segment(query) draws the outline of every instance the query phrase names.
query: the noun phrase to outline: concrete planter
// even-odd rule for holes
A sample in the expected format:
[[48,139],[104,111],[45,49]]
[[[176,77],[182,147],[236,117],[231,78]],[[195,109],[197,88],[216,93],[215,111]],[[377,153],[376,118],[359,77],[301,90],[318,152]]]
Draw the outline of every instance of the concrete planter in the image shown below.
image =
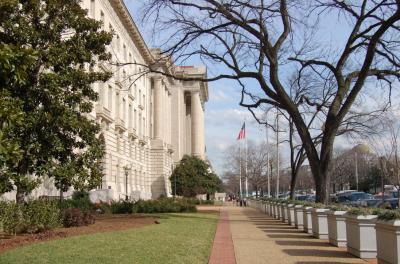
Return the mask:
[[293,204],[288,204],[288,210],[287,208],[288,218],[288,224],[292,226],[295,226],[295,222],[294,209],[295,205]]
[[303,207],[303,228],[304,232],[309,233],[307,234],[312,234],[312,221],[311,212],[313,209],[313,207]]
[[346,211],[330,211],[329,213],[328,211],[328,216],[329,243],[338,247],[347,247],[346,226],[345,217]]
[[282,209],[282,222],[287,223],[288,221],[288,204],[283,204]]
[[269,202],[268,207],[268,214],[269,216],[273,216],[273,203],[271,202]]
[[377,254],[376,234],[375,227],[377,215],[373,215],[359,216],[355,215],[347,214],[346,217],[347,248],[347,251],[353,255],[362,258],[375,258]]
[[280,219],[283,223],[284,222],[285,210],[286,212],[285,208],[286,204],[280,204]]
[[260,201],[258,201],[257,203],[257,207],[261,212],[262,210],[262,206],[264,204]]
[[376,232],[377,252],[377,256],[378,264],[396,264],[400,263],[400,220],[382,221],[376,221]]
[[282,212],[281,208],[282,204],[278,203],[277,203],[276,207],[276,211],[277,213],[276,217],[279,221],[281,218]]
[[298,229],[303,230],[304,225],[303,224],[303,206],[301,205],[296,205],[294,208],[294,217],[295,227]]
[[329,211],[329,209],[314,208],[311,212],[312,224],[312,232],[313,236],[319,239],[328,239],[328,229],[327,214]]
[[275,214],[276,216],[275,211],[275,202],[272,202],[271,205],[271,216],[275,218]]

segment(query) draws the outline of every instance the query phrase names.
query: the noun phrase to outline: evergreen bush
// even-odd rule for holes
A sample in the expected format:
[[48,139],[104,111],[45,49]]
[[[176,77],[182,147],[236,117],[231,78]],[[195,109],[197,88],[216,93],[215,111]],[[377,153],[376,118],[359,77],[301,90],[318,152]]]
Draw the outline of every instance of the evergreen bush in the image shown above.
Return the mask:
[[2,202],[0,205],[0,221],[4,232],[9,234],[26,233],[36,233],[51,229],[60,226],[60,211],[56,203],[47,201],[37,200],[27,202],[24,204],[18,204],[14,202]]
[[110,210],[112,214],[131,214],[133,211],[133,207],[134,203],[130,201],[112,201],[110,205]]

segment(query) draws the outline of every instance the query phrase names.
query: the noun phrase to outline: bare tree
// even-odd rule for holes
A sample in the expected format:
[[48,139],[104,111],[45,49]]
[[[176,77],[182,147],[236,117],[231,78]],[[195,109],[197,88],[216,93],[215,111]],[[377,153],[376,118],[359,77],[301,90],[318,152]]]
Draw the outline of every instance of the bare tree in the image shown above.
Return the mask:
[[371,182],[369,182],[371,175],[371,171],[378,166],[378,160],[376,156],[367,145],[359,144],[350,149],[335,149],[330,172],[333,192],[334,192],[348,188],[353,188],[360,190],[369,191]]
[[[243,92],[252,100],[242,100],[241,105],[250,109],[257,108],[261,105],[268,104],[278,107],[287,113],[291,117],[300,137],[315,180],[317,201],[327,202],[329,195],[328,169],[332,158],[333,145],[337,132],[345,119],[357,97],[367,82],[377,81],[381,86],[391,87],[393,80],[399,77],[399,43],[397,39],[400,16],[400,0],[347,0],[305,1],[267,0],[199,0],[195,1],[177,0],[148,0],[146,18],[152,18],[157,31],[170,32],[175,31],[166,41],[162,58],[173,58],[177,61],[183,63],[189,58],[195,57],[223,65],[223,69],[207,79],[177,77],[186,80],[216,81],[223,78],[241,81]],[[306,120],[289,94],[285,82],[288,73],[295,68],[296,62],[302,72],[314,74],[324,80],[331,79],[335,84],[332,98],[325,105],[321,105],[310,95],[302,97],[308,104],[316,108],[325,107],[326,117],[321,121],[323,128],[320,145],[316,146]],[[312,37],[325,20],[321,16],[338,17],[347,21],[349,32],[344,44],[332,43],[333,49],[330,53],[321,42]],[[256,81],[260,88],[260,93],[252,94],[246,89],[245,82],[248,78]],[[175,77],[173,72],[159,71],[157,67],[150,67],[154,71]]]
[[387,112],[385,118],[381,121],[382,127],[382,132],[374,137],[369,137],[370,141],[374,147],[375,151],[380,157],[380,166],[383,176],[392,184],[396,186],[398,193],[399,201],[400,203],[400,150],[399,146],[400,142],[400,123],[396,114],[399,111],[395,109],[390,109],[392,110]]
[[[252,141],[248,141],[248,146],[247,157],[245,156],[245,152],[240,153],[239,147],[237,145],[233,145],[228,148],[225,155],[226,162],[225,167],[226,182],[228,181],[239,186],[240,163],[241,165],[243,187],[245,178],[247,177],[252,190],[256,192],[256,196],[262,195],[267,188],[267,169],[272,170],[276,168],[276,153],[269,153],[269,159],[267,159],[267,150],[266,143],[255,143]],[[247,176],[244,167],[246,158],[247,160]],[[229,188],[233,189],[232,186]]]

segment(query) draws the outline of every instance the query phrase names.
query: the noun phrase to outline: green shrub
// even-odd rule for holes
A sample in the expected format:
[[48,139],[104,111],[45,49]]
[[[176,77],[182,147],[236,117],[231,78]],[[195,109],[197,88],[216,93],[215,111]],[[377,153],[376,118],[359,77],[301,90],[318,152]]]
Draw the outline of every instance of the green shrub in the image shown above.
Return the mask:
[[400,218],[400,210],[398,209],[394,210],[380,210],[378,213],[378,219],[381,220],[387,221],[394,220],[399,220]]
[[197,212],[196,206],[193,200],[189,200],[186,198],[182,199],[164,198],[157,200],[148,200],[146,201],[140,200],[134,204],[133,208],[133,212],[138,213],[168,213],[189,212]]
[[72,195],[71,199],[68,199],[61,201],[60,206],[59,204],[60,209],[74,208],[78,208],[82,210],[82,211],[86,211],[95,210],[93,202],[92,204],[89,197],[89,193],[85,191],[75,191]]
[[378,215],[379,213],[382,209],[374,208],[367,208],[355,207],[351,207],[350,209],[349,207],[348,213],[354,215],[364,215],[362,216],[369,215]]
[[110,210],[112,214],[131,214],[133,211],[133,207],[134,203],[130,201],[112,201],[110,205]]
[[1,208],[0,221],[3,229],[7,234],[26,233],[36,233],[55,228],[60,225],[60,211],[55,202],[44,201],[40,200],[33,200],[35,201],[30,201],[24,204],[18,204],[14,202],[2,202],[0,206]]
[[22,208],[21,205],[17,204],[14,202],[10,202],[8,203],[3,203],[2,206],[2,212],[0,216],[0,220],[2,224],[3,231],[8,234],[12,234],[21,233],[21,230],[24,225]]
[[341,204],[334,203],[329,205],[325,208],[332,210],[330,211],[347,211],[351,209],[351,207]]
[[60,211],[56,203],[57,202],[51,202],[38,200],[34,200],[25,204],[23,210],[26,232],[31,233],[35,233],[40,232],[58,227],[60,224]]

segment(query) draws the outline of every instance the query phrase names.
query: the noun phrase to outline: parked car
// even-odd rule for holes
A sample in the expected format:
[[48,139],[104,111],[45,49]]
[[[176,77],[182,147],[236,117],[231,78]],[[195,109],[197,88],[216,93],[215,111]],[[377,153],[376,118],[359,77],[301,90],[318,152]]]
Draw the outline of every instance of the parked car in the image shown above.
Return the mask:
[[304,200],[311,202],[315,202],[315,197],[316,199],[315,195],[307,195],[306,199]]
[[353,206],[362,206],[361,202],[367,200],[373,200],[374,198],[372,195],[364,192],[359,192],[355,191],[357,192],[350,192],[342,194],[337,196],[337,200],[340,204],[341,203]]
[[393,193],[384,194],[382,198],[382,195],[376,195],[373,197],[377,200],[381,202],[375,207],[379,207],[384,203],[389,203],[392,209],[400,208],[399,207],[397,195],[397,192],[391,192]]
[[296,195],[295,198],[295,200],[304,201],[306,200],[308,196],[306,195]]

